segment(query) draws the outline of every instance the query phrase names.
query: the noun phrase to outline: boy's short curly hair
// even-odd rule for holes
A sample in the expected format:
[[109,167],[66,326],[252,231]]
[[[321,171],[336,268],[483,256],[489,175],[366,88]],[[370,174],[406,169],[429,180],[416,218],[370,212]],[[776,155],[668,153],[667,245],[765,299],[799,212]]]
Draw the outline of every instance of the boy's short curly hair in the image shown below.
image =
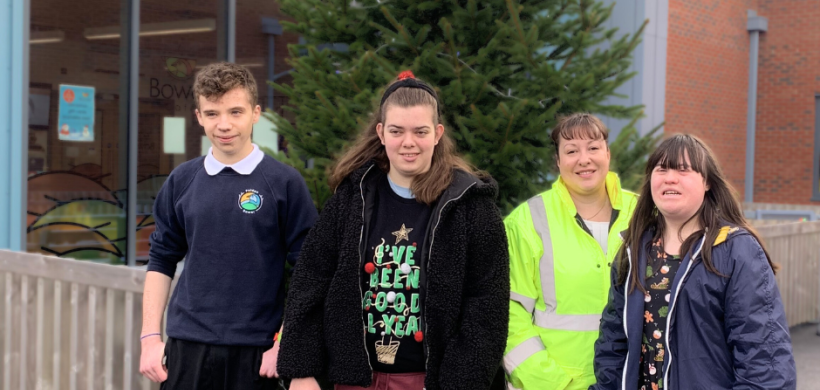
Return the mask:
[[200,70],[196,75],[193,87],[193,92],[195,100],[196,108],[199,109],[199,96],[203,96],[210,101],[218,99],[231,90],[238,87],[244,88],[248,94],[252,108],[257,105],[258,97],[257,84],[251,72],[243,66],[232,63],[224,62],[219,62],[207,65]]

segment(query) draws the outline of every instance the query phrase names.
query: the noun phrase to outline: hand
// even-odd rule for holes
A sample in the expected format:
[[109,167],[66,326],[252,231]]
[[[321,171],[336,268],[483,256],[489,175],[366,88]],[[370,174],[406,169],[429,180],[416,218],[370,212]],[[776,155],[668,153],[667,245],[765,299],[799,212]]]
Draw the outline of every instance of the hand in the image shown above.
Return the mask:
[[165,345],[160,336],[152,336],[144,339],[141,343],[140,373],[149,379],[153,382],[158,383],[164,382],[167,378],[167,368],[163,365],[162,360],[164,355]]
[[277,360],[280,342],[276,340],[272,348],[263,353],[259,376],[270,378],[279,377],[276,368]]
[[289,389],[292,390],[321,390],[321,389],[317,381],[312,377],[308,378],[296,378],[291,381]]

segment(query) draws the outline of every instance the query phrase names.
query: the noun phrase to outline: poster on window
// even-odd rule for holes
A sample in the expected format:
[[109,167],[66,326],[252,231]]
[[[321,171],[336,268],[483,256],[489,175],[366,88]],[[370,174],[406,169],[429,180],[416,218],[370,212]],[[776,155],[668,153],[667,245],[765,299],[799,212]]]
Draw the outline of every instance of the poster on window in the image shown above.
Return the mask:
[[95,98],[95,87],[70,85],[60,85],[59,98],[58,131],[59,140],[68,141],[90,142],[94,140]]

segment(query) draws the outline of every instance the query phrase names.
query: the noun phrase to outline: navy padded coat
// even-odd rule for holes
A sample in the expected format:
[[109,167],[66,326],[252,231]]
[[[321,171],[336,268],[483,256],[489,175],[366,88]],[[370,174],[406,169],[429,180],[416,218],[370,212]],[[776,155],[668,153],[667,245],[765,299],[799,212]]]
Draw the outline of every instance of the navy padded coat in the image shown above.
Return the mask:
[[[664,363],[664,390],[737,389],[768,389],[787,390],[796,388],[796,372],[787,322],[774,274],[759,243],[745,230],[726,226],[712,247],[712,263],[724,277],[708,271],[699,257],[704,239],[693,246],[694,250],[685,256],[673,282],[671,294],[667,338],[667,357]],[[613,265],[608,303],[603,312],[599,337],[596,342],[594,367],[597,381],[589,390],[629,389],[636,390],[638,386],[644,317],[644,294],[637,288],[630,292],[627,285],[617,285],[617,265]],[[630,269],[629,274],[646,268],[646,250],[640,250],[639,270]],[[642,248],[647,248],[652,233],[644,234]],[[629,248],[630,257],[637,255],[633,249]]]

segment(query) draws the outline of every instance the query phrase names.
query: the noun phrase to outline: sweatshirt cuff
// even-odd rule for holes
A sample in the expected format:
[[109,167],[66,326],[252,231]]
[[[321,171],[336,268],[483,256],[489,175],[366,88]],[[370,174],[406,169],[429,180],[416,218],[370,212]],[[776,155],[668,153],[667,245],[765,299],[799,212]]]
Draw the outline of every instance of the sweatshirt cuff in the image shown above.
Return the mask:
[[147,271],[158,272],[167,276],[172,279],[174,278],[176,270],[176,263],[168,264],[164,262],[159,261],[154,258],[149,258],[149,262],[147,267]]

